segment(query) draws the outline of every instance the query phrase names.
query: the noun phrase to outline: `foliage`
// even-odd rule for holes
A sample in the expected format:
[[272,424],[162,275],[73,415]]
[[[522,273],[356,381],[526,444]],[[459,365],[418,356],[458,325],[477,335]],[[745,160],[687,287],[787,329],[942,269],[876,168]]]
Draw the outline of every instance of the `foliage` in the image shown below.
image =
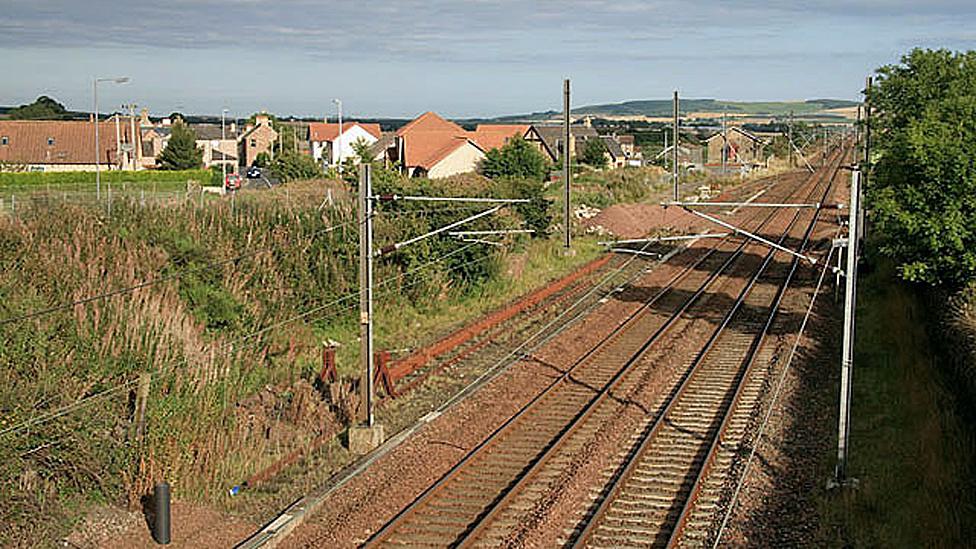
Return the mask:
[[324,172],[320,164],[311,156],[291,151],[286,151],[275,156],[270,165],[272,172],[283,182],[302,179],[311,179],[324,176]]
[[266,152],[262,152],[257,154],[253,162],[253,166],[261,168],[265,168],[270,166],[271,162],[271,156]]
[[[14,173],[0,172],[0,189],[21,188],[34,186],[38,187],[48,185],[95,185],[95,172],[18,172]],[[184,170],[162,171],[153,170],[133,171],[126,171],[114,170],[101,172],[101,182],[122,183],[183,183],[190,181],[204,182],[209,180],[211,176],[210,171],[202,170]]]
[[877,114],[872,122],[872,130],[876,137],[878,160],[867,190],[875,228],[880,233],[882,253],[894,259],[903,278],[932,285],[957,286],[972,278],[976,272],[976,52],[959,53],[917,49],[902,58],[901,64],[879,68],[880,81],[870,92],[870,101]]
[[489,150],[480,165],[480,172],[487,177],[492,178],[510,177],[535,179],[541,182],[545,177],[549,168],[543,154],[520,136],[510,139],[503,147]]
[[371,146],[364,138],[360,137],[351,144],[359,163],[366,164],[372,163],[375,159],[376,155],[371,151]]
[[512,198],[529,199],[529,203],[517,204],[514,208],[524,220],[526,228],[534,230],[533,238],[543,238],[548,236],[548,230],[553,218],[551,210],[552,202],[544,196],[545,188],[543,182],[535,178],[504,178],[497,181],[495,194],[505,198]]
[[203,151],[196,146],[196,136],[192,129],[179,120],[173,124],[171,136],[158,160],[159,167],[163,170],[180,170],[199,169],[202,165]]
[[63,120],[69,118],[68,112],[62,104],[55,100],[47,96],[40,96],[32,103],[20,106],[13,109],[8,112],[8,118],[15,120]]
[[579,155],[579,159],[581,163],[597,168],[604,168],[608,165],[608,160],[605,155],[606,147],[601,138],[587,139],[582,151]]

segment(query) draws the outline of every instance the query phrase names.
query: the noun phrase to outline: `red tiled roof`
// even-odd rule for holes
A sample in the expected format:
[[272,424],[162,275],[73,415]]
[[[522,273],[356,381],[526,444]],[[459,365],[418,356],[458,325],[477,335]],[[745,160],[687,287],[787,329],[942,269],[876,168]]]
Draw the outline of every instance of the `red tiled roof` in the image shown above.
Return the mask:
[[[27,164],[95,164],[94,127],[93,122],[77,121],[0,121],[0,161],[5,162]],[[99,129],[99,160],[104,163],[114,162],[116,158],[116,126],[114,121],[101,121]],[[122,143],[129,143],[129,124],[125,121],[121,121],[119,127]],[[4,137],[7,143],[3,145]]]
[[[329,142],[333,141],[337,138],[339,131],[339,127],[338,123],[313,122],[309,124],[309,140],[319,142]],[[358,126],[374,137],[378,139],[383,135],[379,124],[373,123],[362,123],[354,121],[343,121],[343,133],[347,132],[352,126]]]
[[500,148],[511,138],[515,136],[524,137],[531,127],[528,125],[479,124],[476,129],[472,134],[473,139],[485,150]]
[[396,134],[404,139],[405,164],[410,167],[420,167],[429,170],[439,162],[460,147],[469,142],[483,150],[479,143],[471,139],[471,135],[458,125],[448,121],[432,112],[427,112],[398,130]]

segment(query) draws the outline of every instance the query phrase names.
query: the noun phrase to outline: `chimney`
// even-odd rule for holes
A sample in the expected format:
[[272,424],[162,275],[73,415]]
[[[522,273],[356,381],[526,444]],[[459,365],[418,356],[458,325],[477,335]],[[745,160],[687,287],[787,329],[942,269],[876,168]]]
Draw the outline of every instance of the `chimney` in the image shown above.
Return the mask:
[[265,113],[256,115],[255,120],[257,126],[268,125],[269,123],[269,116]]
[[140,121],[139,123],[141,127],[153,126],[149,117],[149,112],[147,108],[143,108],[140,112]]
[[230,127],[230,131],[233,135],[234,134],[237,132],[237,127],[236,122],[231,122]]

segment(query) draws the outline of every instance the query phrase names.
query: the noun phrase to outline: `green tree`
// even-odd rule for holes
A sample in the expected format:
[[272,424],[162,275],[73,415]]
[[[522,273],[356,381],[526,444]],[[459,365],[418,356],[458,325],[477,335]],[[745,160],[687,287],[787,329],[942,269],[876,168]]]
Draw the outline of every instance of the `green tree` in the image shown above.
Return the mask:
[[166,170],[176,170],[199,169],[202,165],[202,159],[203,151],[196,146],[196,137],[194,132],[182,122],[177,122],[172,125],[172,131],[169,141],[160,155],[158,162],[160,168]]
[[19,120],[61,120],[69,118],[68,113],[64,106],[55,100],[47,96],[39,96],[33,103],[22,105],[11,110],[8,114],[10,119]]
[[489,150],[480,166],[480,172],[488,178],[513,177],[534,179],[540,181],[544,179],[548,171],[548,167],[545,157],[532,145],[519,136],[511,139],[502,147]]
[[976,52],[959,53],[917,49],[902,58],[901,63],[880,68],[878,84],[870,90],[869,100],[876,114],[872,122],[872,132],[876,137],[876,163],[867,189],[874,227],[880,237],[880,252],[897,262],[901,276],[907,280],[951,287],[962,284],[976,275]]
[[270,165],[273,174],[283,182],[302,179],[310,179],[322,177],[324,173],[320,164],[308,155],[287,150],[282,153],[275,156]]
[[606,150],[606,146],[600,138],[586,140],[583,149],[579,157],[580,162],[595,168],[603,168],[607,166],[608,160],[605,154]]
[[371,145],[363,138],[359,136],[351,145],[360,163],[367,164],[372,163],[375,159],[376,156],[371,149]]

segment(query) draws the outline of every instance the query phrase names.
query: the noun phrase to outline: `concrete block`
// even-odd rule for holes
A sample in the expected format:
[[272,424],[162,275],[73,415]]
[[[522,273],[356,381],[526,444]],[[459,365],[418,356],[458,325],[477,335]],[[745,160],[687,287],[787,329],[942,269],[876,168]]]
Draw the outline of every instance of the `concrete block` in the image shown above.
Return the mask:
[[384,442],[384,430],[382,424],[375,424],[371,427],[359,426],[350,427],[348,435],[349,447],[349,451],[356,455],[363,455],[370,452],[379,446]]

